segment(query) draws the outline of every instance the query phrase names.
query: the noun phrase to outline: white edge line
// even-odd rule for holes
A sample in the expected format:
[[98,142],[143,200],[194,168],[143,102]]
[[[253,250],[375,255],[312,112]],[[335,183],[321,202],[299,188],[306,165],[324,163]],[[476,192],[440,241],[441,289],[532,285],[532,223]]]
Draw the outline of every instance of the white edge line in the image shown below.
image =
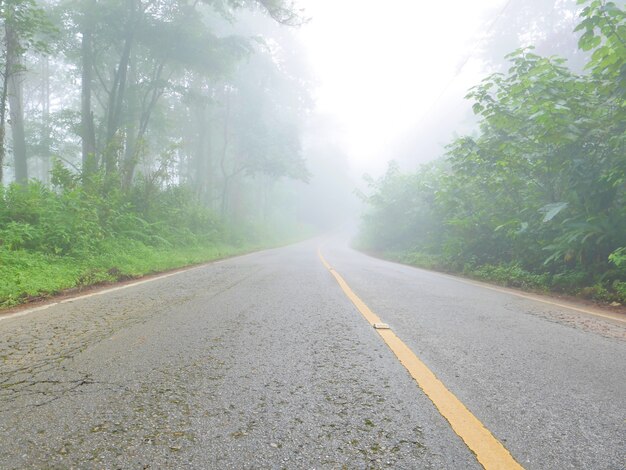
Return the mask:
[[23,316],[40,311],[62,304],[102,295],[156,281],[194,270],[200,268],[197,266],[195,267],[160,276],[131,283],[90,293],[68,298],[33,308],[24,310],[10,314],[0,316],[0,321],[7,320]]
[[[465,284],[483,288],[502,293],[507,294],[541,303],[574,311],[585,314],[604,318],[620,322],[626,322],[626,319],[620,318],[617,313],[615,316],[595,311],[574,306],[545,299],[538,295],[522,293],[510,288],[495,286],[477,281],[473,281],[443,273],[433,272],[446,278]],[[427,270],[425,271],[434,272]]]
[[0,321],[12,319],[19,317],[24,316],[62,304],[102,295],[149,283],[210,266],[220,264],[232,260],[237,259],[271,250],[276,248],[269,248],[269,249],[257,251],[236,256],[221,259],[188,268],[184,268],[175,272],[137,281],[129,284],[101,290],[94,292],[64,299],[59,301],[5,315],[0,314]]
[[479,281],[475,281],[442,272],[411,265],[370,255],[354,250],[355,251],[376,260],[400,266],[425,272],[446,278],[455,281],[476,287],[480,287],[501,293],[511,295],[529,300],[570,310],[589,315],[615,321],[621,323],[626,323],[626,318],[620,318],[620,314],[611,315],[588,309],[578,307],[571,305],[555,302],[545,299],[540,296],[529,293],[523,293],[511,288],[498,286]]
[[615,321],[622,323],[626,323],[626,318],[620,318],[617,313],[615,316],[566,304],[555,302],[545,299],[538,295],[522,293],[510,288],[496,286],[478,281],[474,281],[440,272],[421,268],[400,263],[393,263],[403,266],[424,271],[455,281],[465,284],[483,288],[505,294],[507,294],[533,301],[582,313],[593,316],[600,317]]

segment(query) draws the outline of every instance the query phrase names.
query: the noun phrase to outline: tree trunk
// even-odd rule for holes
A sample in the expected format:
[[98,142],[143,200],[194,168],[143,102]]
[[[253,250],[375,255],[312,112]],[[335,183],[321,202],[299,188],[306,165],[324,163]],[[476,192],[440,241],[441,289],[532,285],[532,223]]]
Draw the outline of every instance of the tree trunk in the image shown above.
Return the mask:
[[220,163],[220,167],[222,175],[222,181],[223,185],[221,195],[220,213],[222,219],[225,219],[228,201],[230,176],[227,171],[226,167],[226,163],[228,152],[229,140],[230,102],[230,98],[228,90],[226,90],[225,97],[224,123],[223,134],[223,142],[222,153]]
[[5,125],[4,123],[5,119],[2,119],[3,123],[0,126],[0,186],[2,185],[3,179],[3,169],[5,153],[5,147],[4,143],[5,137]]
[[13,150],[15,174],[15,181],[20,184],[27,184],[28,180],[28,175],[26,147],[24,128],[24,116],[22,99],[24,78],[21,61],[21,56],[18,39],[16,33],[8,22],[6,26],[7,50],[7,55],[6,60],[10,67],[7,87],[13,144]]
[[204,158],[205,164],[204,182],[205,188],[204,200],[206,205],[212,209],[214,204],[214,175],[212,145],[211,131],[212,127],[211,117],[208,108],[205,112],[206,118],[206,123],[204,131],[205,145],[205,154]]
[[129,32],[129,36],[126,41],[122,57],[117,70],[111,95],[109,100],[107,122],[105,157],[105,172],[110,175],[116,171],[117,167],[117,152],[120,147],[120,142],[116,140],[118,136],[118,131],[121,125],[122,117],[122,110],[125,98],[126,90],[126,80],[130,56],[132,40],[132,32]]
[[205,170],[206,142],[206,109],[204,103],[200,103],[194,107],[194,117],[196,128],[196,143],[193,155],[193,180],[194,192],[199,199],[202,198],[203,194],[206,189],[205,183],[206,168]]
[[128,84],[129,90],[126,117],[125,135],[126,139],[124,153],[124,161],[122,171],[122,186],[125,190],[130,188],[134,175],[135,167],[137,163],[140,142],[138,142],[138,138],[137,123],[139,119],[139,100],[137,95],[138,91],[135,88],[137,80],[136,65],[133,55],[131,54],[129,65],[129,73]]
[[0,95],[0,186],[3,181],[3,172],[6,153],[5,141],[6,131],[7,90],[10,73],[10,66],[8,50],[7,51],[8,43],[8,36],[9,28],[5,20],[4,27],[4,34],[3,41],[4,47],[3,54],[5,58],[2,74],[2,89]]
[[51,139],[50,116],[50,83],[49,60],[47,56],[43,59],[42,76],[43,80],[42,93],[42,124],[43,128],[42,137],[43,149],[41,157],[42,161],[42,168],[43,176],[42,180],[47,184],[50,180],[51,160]]
[[2,92],[0,96],[0,186],[3,182],[3,172],[5,156],[6,152],[5,145],[6,121],[6,93],[7,83],[6,76],[7,76],[6,71],[3,74],[3,85]]
[[[125,187],[129,187],[133,180],[136,167],[139,161],[140,151],[145,142],[145,138],[152,113],[158,101],[163,93],[163,88],[157,86],[161,79],[165,64],[162,62],[155,66],[153,81],[154,86],[144,97],[141,103],[141,107],[139,121],[139,128],[135,137],[127,136],[127,147],[132,145],[132,151],[129,155],[130,159],[125,159],[124,164],[124,181]],[[129,102],[128,107],[134,106],[129,97]],[[134,116],[129,112],[131,121]]]
[[85,16],[82,26],[81,56],[82,62],[81,87],[81,128],[82,150],[82,171],[84,180],[97,171],[98,165],[96,153],[96,143],[94,119],[91,102],[93,81],[93,35],[92,30],[93,26],[90,19]]
[[123,108],[126,96],[128,71],[135,38],[135,31],[138,25],[137,10],[136,0],[128,0],[128,4],[130,11],[129,19],[126,28],[122,53],[118,66],[115,72],[113,84],[109,98],[107,118],[106,145],[104,158],[105,174],[110,175],[117,171],[118,163],[118,151],[121,146],[118,140],[118,131],[122,124]]

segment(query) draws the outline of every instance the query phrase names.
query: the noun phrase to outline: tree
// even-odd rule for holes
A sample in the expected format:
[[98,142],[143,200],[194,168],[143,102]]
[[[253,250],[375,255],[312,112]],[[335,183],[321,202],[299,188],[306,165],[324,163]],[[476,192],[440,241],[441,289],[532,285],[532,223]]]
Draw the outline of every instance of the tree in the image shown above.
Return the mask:
[[[371,193],[366,199],[371,208],[364,220],[364,239],[371,248],[423,253],[439,257],[441,265],[457,270],[473,270],[486,265],[503,265],[511,269],[533,272],[526,279],[549,279],[556,286],[577,282],[623,283],[624,234],[626,230],[626,113],[623,105],[626,70],[626,44],[622,41],[626,28],[626,13],[611,2],[589,0],[581,13],[580,47],[591,54],[587,68],[591,73],[577,73],[567,67],[564,58],[539,56],[530,48],[520,49],[507,56],[510,66],[507,72],[491,74],[467,94],[480,121],[480,131],[475,135],[457,138],[448,147],[443,161],[434,173],[425,168],[407,176],[392,167],[382,180],[371,182]],[[429,227],[436,227],[435,236],[430,236]]]
[[23,71],[22,58],[27,49],[44,52],[48,49],[47,44],[39,36],[43,33],[50,33],[52,29],[43,9],[36,4],[35,0],[5,0],[0,6],[0,20],[3,24],[2,56],[2,70],[0,96],[0,185],[3,180],[3,170],[6,154],[5,143],[6,131],[7,101],[10,101],[11,115],[13,125],[14,150],[16,177],[22,183],[27,182],[26,147],[25,143],[22,98]]

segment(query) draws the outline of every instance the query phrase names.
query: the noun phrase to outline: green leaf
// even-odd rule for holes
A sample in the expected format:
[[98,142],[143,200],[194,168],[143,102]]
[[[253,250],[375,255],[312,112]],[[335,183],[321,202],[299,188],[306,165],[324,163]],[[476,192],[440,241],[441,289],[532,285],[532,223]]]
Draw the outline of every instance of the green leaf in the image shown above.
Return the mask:
[[544,214],[543,222],[545,223],[551,221],[555,217],[563,210],[568,207],[568,202],[558,202],[554,203],[548,204],[542,207],[539,211]]

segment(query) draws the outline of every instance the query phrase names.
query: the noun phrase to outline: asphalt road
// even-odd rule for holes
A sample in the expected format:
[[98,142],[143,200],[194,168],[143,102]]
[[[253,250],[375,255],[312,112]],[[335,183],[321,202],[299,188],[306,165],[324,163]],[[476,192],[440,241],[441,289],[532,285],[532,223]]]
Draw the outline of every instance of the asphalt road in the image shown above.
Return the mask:
[[523,467],[530,469],[626,469],[626,324],[480,287],[456,279],[367,257],[334,240],[317,240],[219,262],[132,287],[59,304],[23,316],[0,319],[0,468],[347,468],[466,469],[481,468],[472,452],[461,440],[370,325],[362,317],[318,258],[317,247],[353,289],[494,435]]

